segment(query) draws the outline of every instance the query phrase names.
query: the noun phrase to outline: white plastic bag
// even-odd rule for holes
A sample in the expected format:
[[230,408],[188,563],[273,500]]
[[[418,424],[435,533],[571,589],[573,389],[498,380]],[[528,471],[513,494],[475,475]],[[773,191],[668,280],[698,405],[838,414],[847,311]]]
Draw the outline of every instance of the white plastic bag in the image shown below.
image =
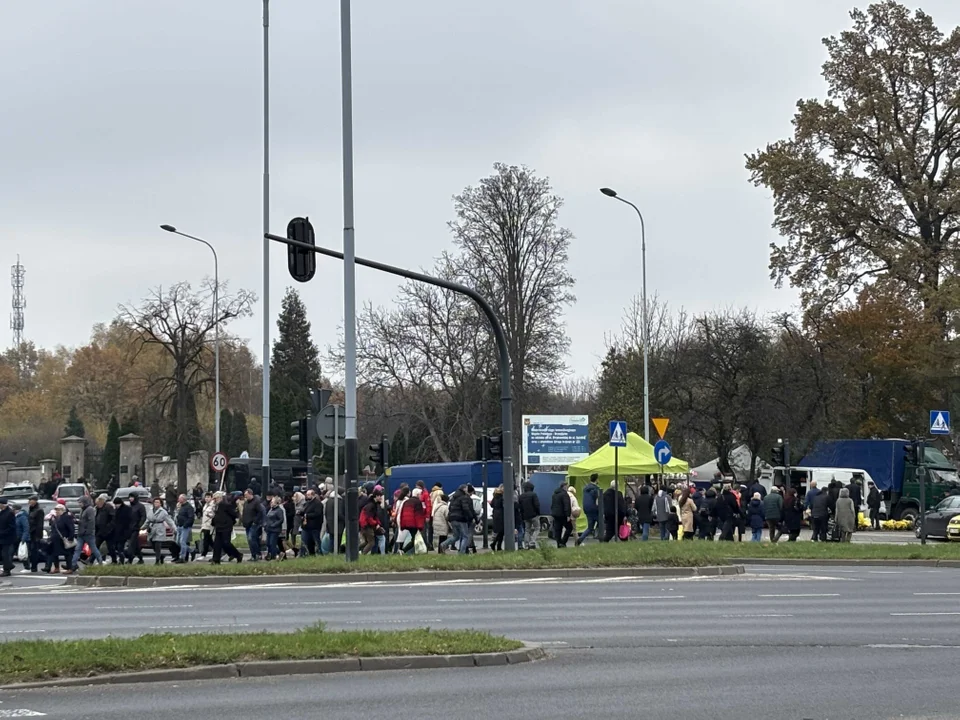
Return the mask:
[[29,560],[29,550],[28,546],[26,542],[21,542],[18,548],[17,559],[21,561],[21,562],[25,562]]
[[427,554],[427,549],[426,544],[421,533],[418,532],[415,538],[414,545],[414,551],[416,555]]

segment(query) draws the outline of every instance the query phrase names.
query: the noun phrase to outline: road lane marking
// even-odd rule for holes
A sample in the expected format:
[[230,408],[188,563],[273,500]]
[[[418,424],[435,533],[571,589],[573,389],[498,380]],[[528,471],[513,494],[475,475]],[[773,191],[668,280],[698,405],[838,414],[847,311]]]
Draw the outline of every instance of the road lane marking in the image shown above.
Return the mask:
[[13,717],[33,717],[46,716],[46,713],[44,713],[27,709],[0,709],[0,718]]
[[45,633],[47,630],[39,629],[35,629],[33,630],[12,630],[0,631],[0,635],[13,634],[22,634]]
[[648,596],[612,596],[600,597],[599,600],[610,601],[641,600],[666,599],[683,599],[686,597],[682,595],[652,595]]
[[960,592],[914,592],[913,595],[918,596],[953,596],[960,595]]
[[761,594],[756,597],[762,598],[810,598],[833,597],[839,597],[840,593],[807,593],[803,594]]
[[192,608],[195,606],[191,604],[174,604],[170,605],[134,605],[112,606],[97,606],[93,609],[100,610],[132,610],[139,611],[149,609],[162,609],[185,608]]
[[527,598],[523,597],[502,597],[500,598],[446,598],[436,599],[436,602],[443,603],[475,603],[498,602],[504,602],[527,601]]
[[205,624],[183,625],[150,626],[149,630],[193,629],[224,628],[243,627],[249,627],[250,624],[246,623],[221,623],[219,624]]
[[274,603],[279,606],[296,606],[305,605],[309,606],[322,605],[357,605],[362,604],[362,601],[313,601],[291,602],[286,602]]
[[955,616],[960,615],[960,612],[905,612],[901,613],[890,613],[890,616],[904,617],[905,616]]
[[861,647],[875,649],[956,649],[960,646],[956,645],[928,644],[868,644]]
[[903,571],[885,571],[869,570],[871,571],[866,571],[870,574],[903,574]]
[[722,618],[782,618],[795,617],[791,614],[724,614],[719,616]]

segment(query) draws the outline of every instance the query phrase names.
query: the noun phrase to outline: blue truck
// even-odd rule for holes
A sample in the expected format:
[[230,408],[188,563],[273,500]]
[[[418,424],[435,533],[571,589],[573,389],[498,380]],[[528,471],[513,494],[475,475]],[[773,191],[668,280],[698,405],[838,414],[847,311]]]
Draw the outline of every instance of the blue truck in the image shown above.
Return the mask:
[[[875,484],[882,494],[889,519],[916,521],[920,514],[920,492],[916,464],[907,462],[905,449],[909,441],[901,439],[880,439],[876,440],[838,440],[817,442],[812,450],[795,465],[804,468],[844,468],[863,470]],[[960,494],[960,483],[955,466],[936,448],[926,446],[922,465],[926,470],[926,503],[928,508],[936,505],[946,496]]]
[[[470,484],[479,490],[482,486],[482,463],[478,461],[465,461],[467,462],[432,463],[400,465],[389,468],[386,490],[390,498],[403,482],[412,488],[421,479],[429,491],[438,481],[446,494],[450,495],[461,485]],[[487,488],[494,488],[502,485],[502,470],[500,462],[488,462],[487,467]]]

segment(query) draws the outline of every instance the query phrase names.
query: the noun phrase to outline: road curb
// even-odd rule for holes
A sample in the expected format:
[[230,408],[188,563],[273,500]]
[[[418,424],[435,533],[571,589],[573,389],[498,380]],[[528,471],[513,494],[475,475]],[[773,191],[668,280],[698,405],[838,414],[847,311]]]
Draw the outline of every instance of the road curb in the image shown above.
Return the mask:
[[351,582],[396,582],[415,581],[533,579],[560,578],[582,579],[624,577],[644,577],[657,578],[736,575],[745,572],[741,564],[720,566],[690,567],[657,567],[623,568],[619,567],[520,569],[465,571],[423,571],[356,573],[328,573],[277,575],[236,575],[179,577],[97,576],[74,575],[66,578],[66,584],[84,587],[120,587],[139,588],[152,587],[256,585],[287,584],[307,584],[318,585]]
[[960,568],[960,561],[952,560],[920,559],[799,559],[777,558],[732,558],[731,562],[747,565],[772,566],[834,566],[838,567],[847,566],[909,567]]
[[536,661],[547,657],[540,646],[529,645],[521,649],[507,652],[473,654],[320,659],[247,662],[185,668],[160,669],[126,673],[115,673],[79,678],[65,678],[0,686],[2,691],[38,689],[45,688],[164,682],[176,682],[297,675],[341,673],[346,672],[505,666]]

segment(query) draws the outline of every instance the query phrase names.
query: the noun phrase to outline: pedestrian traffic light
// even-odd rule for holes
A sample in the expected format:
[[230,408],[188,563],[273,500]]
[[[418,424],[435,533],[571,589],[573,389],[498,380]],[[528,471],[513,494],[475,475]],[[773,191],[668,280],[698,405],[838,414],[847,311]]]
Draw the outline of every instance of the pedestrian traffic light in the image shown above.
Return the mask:
[[503,452],[502,433],[498,432],[496,433],[491,433],[489,436],[485,436],[487,441],[487,445],[486,460],[502,460]]
[[[287,248],[288,260],[288,269],[292,278],[299,282],[307,282],[314,277],[316,266],[316,260],[314,252],[288,244]],[[289,222],[287,228],[287,238],[299,242],[315,246],[315,235],[313,227],[308,218],[296,217]]]
[[903,458],[906,464],[917,465],[917,447],[915,443],[906,443],[903,447]]
[[476,438],[475,453],[475,459],[478,461],[484,461],[486,454],[486,444],[488,440],[487,436],[484,435]]
[[290,426],[294,434],[291,435],[290,439],[294,446],[290,454],[301,462],[305,463],[309,461],[310,448],[309,429],[309,422],[306,417],[297,421],[292,422]]

